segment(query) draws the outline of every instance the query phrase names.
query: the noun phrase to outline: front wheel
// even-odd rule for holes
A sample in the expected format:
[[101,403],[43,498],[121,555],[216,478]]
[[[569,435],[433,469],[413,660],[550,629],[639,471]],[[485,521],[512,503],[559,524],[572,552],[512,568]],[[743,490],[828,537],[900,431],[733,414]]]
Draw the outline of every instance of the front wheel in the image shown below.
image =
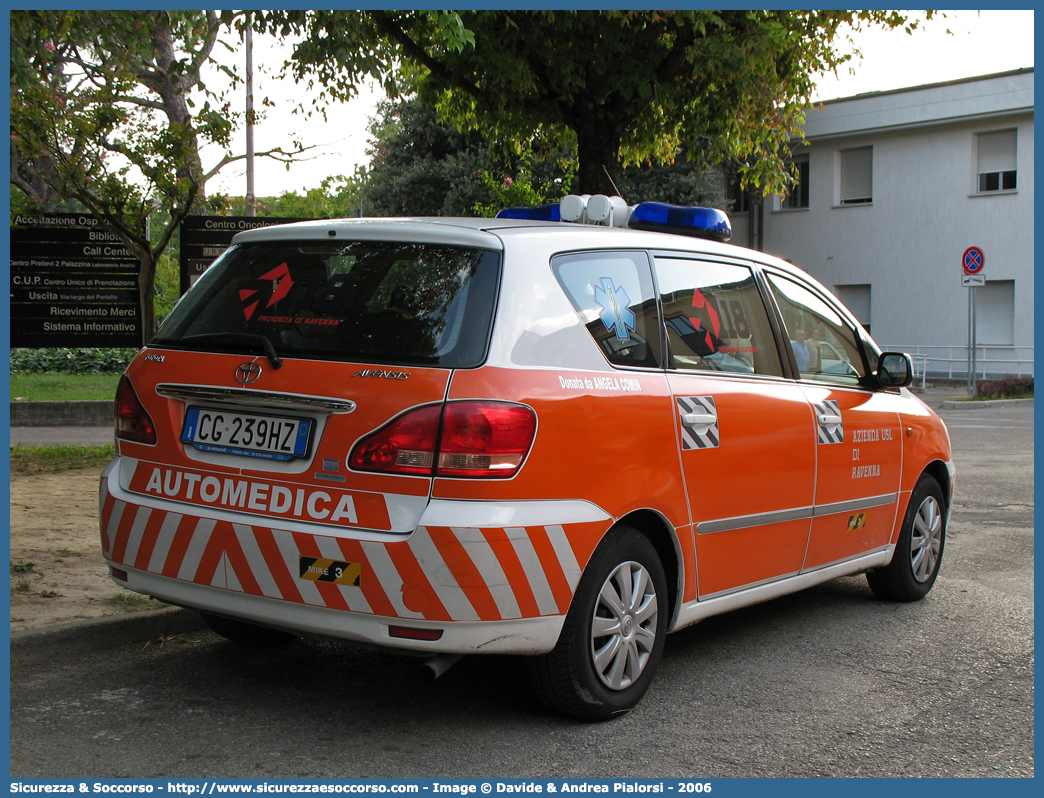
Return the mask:
[[926,474],[922,476],[913,491],[892,561],[888,566],[876,569],[866,574],[868,583],[875,595],[883,599],[897,601],[913,601],[923,598],[931,589],[937,577],[945,543],[945,514],[942,490],[934,478]]
[[637,704],[650,685],[662,653],[669,613],[665,575],[658,554],[649,540],[635,529],[620,525],[611,530],[594,553],[579,584],[555,650],[529,661],[531,682],[543,702],[556,711],[585,720],[606,720],[625,713]]

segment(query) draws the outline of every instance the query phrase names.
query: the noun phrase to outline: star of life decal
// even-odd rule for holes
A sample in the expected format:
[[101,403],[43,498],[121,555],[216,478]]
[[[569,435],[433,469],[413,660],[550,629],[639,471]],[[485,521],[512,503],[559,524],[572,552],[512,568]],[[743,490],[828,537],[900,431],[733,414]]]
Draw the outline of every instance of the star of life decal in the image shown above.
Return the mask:
[[631,338],[627,330],[634,331],[636,320],[634,312],[630,310],[630,300],[626,292],[622,287],[617,288],[611,278],[601,277],[601,285],[595,285],[595,299],[602,308],[600,317],[608,331],[615,332],[617,339],[621,341],[627,341]]

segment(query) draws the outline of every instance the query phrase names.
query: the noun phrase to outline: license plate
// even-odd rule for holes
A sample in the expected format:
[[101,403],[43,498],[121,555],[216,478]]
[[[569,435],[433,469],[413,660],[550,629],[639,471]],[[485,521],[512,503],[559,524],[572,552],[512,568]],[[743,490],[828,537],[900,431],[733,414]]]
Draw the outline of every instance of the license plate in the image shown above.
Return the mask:
[[307,456],[312,428],[312,420],[232,412],[207,408],[189,407],[181,437],[182,442],[192,445],[197,450],[284,461]]

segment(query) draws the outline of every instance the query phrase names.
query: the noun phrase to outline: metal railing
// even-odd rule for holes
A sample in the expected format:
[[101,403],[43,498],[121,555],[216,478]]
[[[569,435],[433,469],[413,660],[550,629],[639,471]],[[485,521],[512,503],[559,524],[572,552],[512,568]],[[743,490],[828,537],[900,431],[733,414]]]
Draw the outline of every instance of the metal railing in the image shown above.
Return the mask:
[[[925,377],[967,378],[969,374],[969,346],[896,345],[881,345],[883,350],[905,352],[911,355],[915,368],[915,374],[919,377],[923,387]],[[975,349],[975,379],[982,379],[1007,376],[1034,376],[1034,346],[1001,346],[977,345]]]

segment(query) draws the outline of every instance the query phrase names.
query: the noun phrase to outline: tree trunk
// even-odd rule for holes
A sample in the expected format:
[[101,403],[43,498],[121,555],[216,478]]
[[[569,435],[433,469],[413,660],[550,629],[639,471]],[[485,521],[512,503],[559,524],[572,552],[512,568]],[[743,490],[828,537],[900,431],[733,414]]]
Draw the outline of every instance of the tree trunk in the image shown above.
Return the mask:
[[574,191],[579,194],[602,194],[610,196],[619,194],[614,184],[617,172],[620,137],[614,125],[604,123],[604,120],[592,119],[581,123],[576,130],[578,155],[578,168]]
[[139,296],[142,318],[142,346],[154,336],[157,326],[155,316],[155,285],[156,263],[150,248],[147,252],[142,253],[140,257],[140,270],[138,283],[139,289]]

